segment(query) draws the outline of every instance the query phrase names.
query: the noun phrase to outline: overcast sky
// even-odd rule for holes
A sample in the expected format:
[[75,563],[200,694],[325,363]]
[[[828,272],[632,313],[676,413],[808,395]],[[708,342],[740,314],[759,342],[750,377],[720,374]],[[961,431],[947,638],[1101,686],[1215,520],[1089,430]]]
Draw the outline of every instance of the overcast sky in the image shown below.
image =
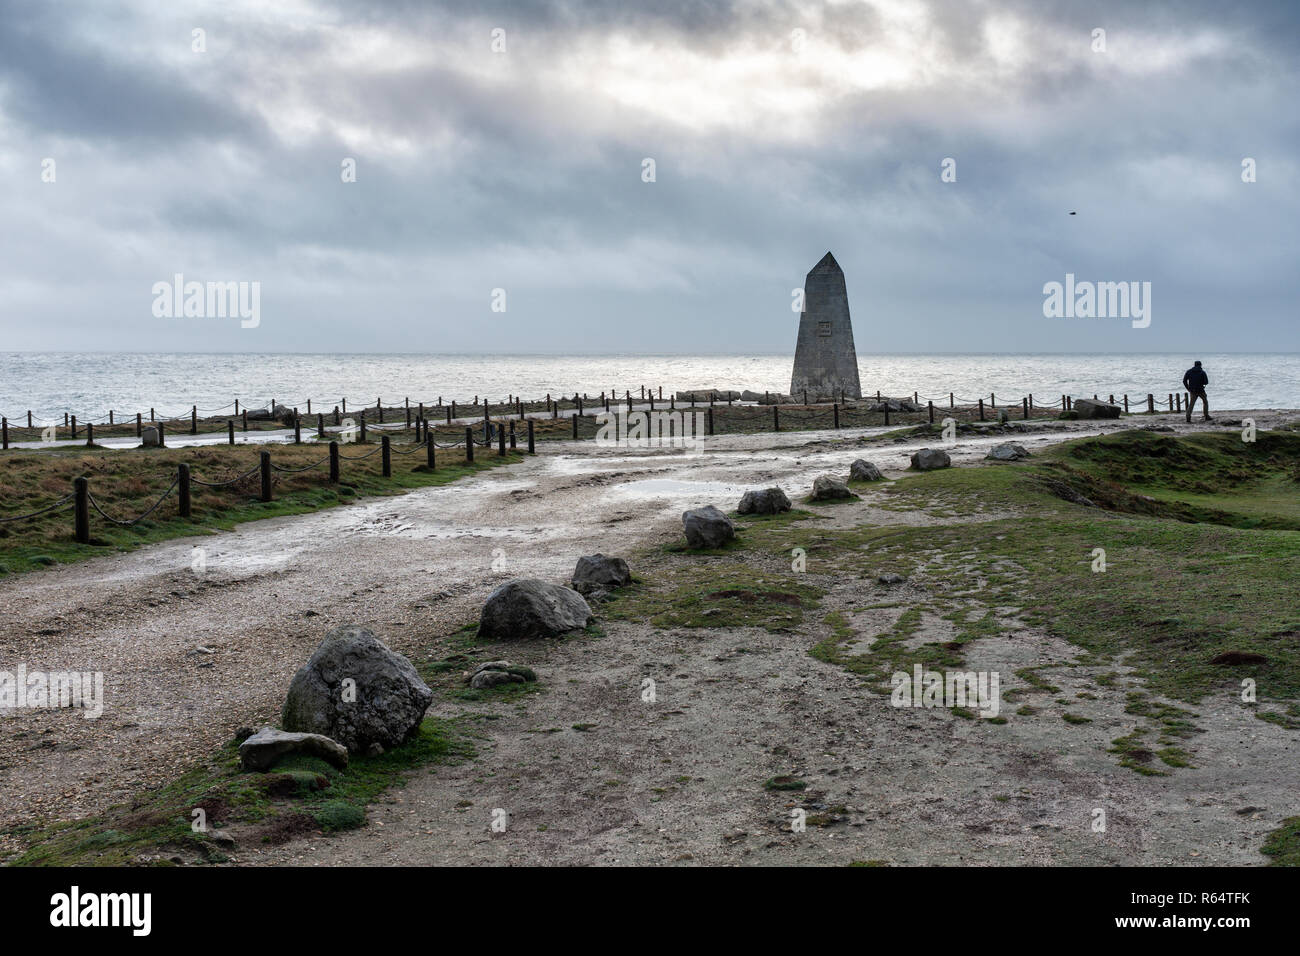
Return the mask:
[[[828,249],[845,269],[858,351],[1300,351],[1297,61],[1300,3],[985,2],[580,2],[229,0],[210,3],[0,1],[0,348],[249,351],[793,352],[797,324],[790,293]],[[1081,280],[1151,282],[1151,325],[1139,329],[1123,318],[1045,318],[1043,285],[1069,273]],[[154,316],[154,283],[188,280],[260,282],[260,322]],[[955,160],[956,182],[941,181],[945,158]],[[1242,182],[1245,158],[1254,159],[1256,182]],[[505,290],[505,312],[492,311],[494,290]],[[342,182],[347,158],[355,160],[356,182]]]

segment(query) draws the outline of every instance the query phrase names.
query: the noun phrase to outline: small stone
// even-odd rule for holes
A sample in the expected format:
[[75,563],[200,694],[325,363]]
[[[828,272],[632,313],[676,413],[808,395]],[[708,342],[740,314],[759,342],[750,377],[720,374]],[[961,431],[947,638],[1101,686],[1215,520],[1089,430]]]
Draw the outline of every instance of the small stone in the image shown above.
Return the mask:
[[302,754],[319,757],[340,769],[346,768],[348,764],[348,750],[338,742],[323,735],[311,733],[293,733],[275,729],[268,726],[243,741],[238,748],[242,769],[253,771],[266,771],[283,757],[292,754]]
[[950,467],[951,463],[950,457],[944,450],[926,448],[918,451],[911,456],[911,467],[920,471],[928,471]]
[[574,590],[535,579],[514,579],[495,589],[489,596],[481,612],[478,635],[487,639],[527,639],[557,636],[586,627],[594,618],[585,599]]
[[147,426],[142,429],[141,438],[143,447],[158,447],[160,444],[159,430],[153,426]]
[[814,482],[811,496],[814,501],[835,500],[851,498],[853,494],[848,487],[845,481],[834,476],[824,475],[816,478]]
[[490,669],[479,671],[472,676],[469,683],[472,689],[486,689],[508,683],[525,683],[525,678],[520,675],[511,673],[505,670]]
[[780,487],[771,487],[766,489],[746,491],[739,503],[737,510],[739,514],[771,515],[791,510],[791,501]]
[[629,568],[625,560],[618,557],[609,557],[599,553],[593,555],[580,557],[571,578],[571,587],[580,593],[590,593],[599,590],[607,591],[613,588],[622,587],[631,583],[631,576]]
[[1021,445],[1014,443],[1003,443],[993,447],[986,456],[987,459],[1002,461],[1013,461],[1030,457],[1030,453]]
[[850,467],[850,480],[861,481],[876,481],[883,480],[884,476],[878,468],[872,463],[862,459],[853,461]]
[[330,630],[310,658],[294,675],[283,707],[281,725],[287,730],[321,734],[342,744],[352,753],[365,753],[373,741],[392,748],[415,735],[433,698],[433,691],[425,685],[408,659],[388,648],[370,629],[355,625],[347,625]]
[[1098,401],[1079,398],[1073,401],[1072,409],[1080,419],[1116,419],[1120,417],[1121,410],[1119,406]]
[[895,585],[902,584],[907,582],[907,577],[896,573],[888,573],[879,576],[877,580],[881,585]]
[[717,508],[711,505],[702,508],[689,510],[682,515],[685,536],[689,547],[697,549],[709,549],[721,547],[735,539],[735,527],[731,520]]

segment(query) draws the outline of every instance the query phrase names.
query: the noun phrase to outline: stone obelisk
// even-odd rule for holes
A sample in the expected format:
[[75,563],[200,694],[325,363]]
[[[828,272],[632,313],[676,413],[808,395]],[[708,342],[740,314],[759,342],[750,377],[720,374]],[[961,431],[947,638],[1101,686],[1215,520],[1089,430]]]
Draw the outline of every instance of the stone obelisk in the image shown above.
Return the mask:
[[809,401],[861,397],[858,369],[844,275],[832,254],[828,252],[807,275],[804,288],[804,309],[801,313],[791,386],[791,397],[800,402],[806,390]]

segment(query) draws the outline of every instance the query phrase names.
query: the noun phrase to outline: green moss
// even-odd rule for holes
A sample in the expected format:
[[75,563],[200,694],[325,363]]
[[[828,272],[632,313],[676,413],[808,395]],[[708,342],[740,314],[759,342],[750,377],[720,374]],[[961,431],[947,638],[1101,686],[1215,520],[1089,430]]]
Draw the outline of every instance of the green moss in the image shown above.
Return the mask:
[[[254,824],[256,832],[301,832],[301,820],[326,829],[341,828],[354,813],[340,810],[343,805],[359,811],[390,787],[403,785],[413,769],[457,762],[474,754],[467,737],[453,722],[427,717],[413,739],[376,757],[355,757],[343,772],[310,757],[286,757],[269,773],[242,772],[233,741],[212,754],[207,761],[168,784],[90,818],[72,822],[55,821],[28,828],[22,835],[29,846],[10,863],[18,865],[130,865],[142,854],[179,851],[193,853],[206,862],[218,862],[221,856],[210,835],[214,824]],[[209,830],[193,831],[194,809],[204,809]]]
[[365,812],[361,807],[343,800],[329,800],[314,808],[311,815],[326,832],[359,828],[365,821]]
[[1270,834],[1261,850],[1264,855],[1271,857],[1270,865],[1281,866],[1300,866],[1300,816],[1293,816],[1282,821],[1281,826]]

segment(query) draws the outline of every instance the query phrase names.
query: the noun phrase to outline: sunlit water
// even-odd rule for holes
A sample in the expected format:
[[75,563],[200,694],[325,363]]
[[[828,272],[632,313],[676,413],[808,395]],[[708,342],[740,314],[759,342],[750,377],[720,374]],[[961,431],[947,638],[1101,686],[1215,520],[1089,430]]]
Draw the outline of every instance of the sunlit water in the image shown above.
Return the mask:
[[[236,398],[249,407],[264,406],[272,399],[291,406],[331,408],[343,397],[355,408],[383,399],[386,405],[456,399],[462,403],[484,394],[499,402],[509,394],[532,398],[559,394],[639,391],[642,385],[665,392],[704,387],[788,391],[793,359],[788,355],[619,355],[574,357],[525,355],[176,354],[54,353],[0,353],[0,414],[21,421],[29,408],[37,419],[61,418],[65,411],[85,419],[101,419],[110,408],[122,414],[155,408],[160,416],[181,416],[195,403],[204,412],[224,411]],[[1029,394],[1050,403],[1066,393],[1076,396],[1127,394],[1135,401],[1151,392],[1159,397],[1181,389],[1181,375],[1198,357],[1209,373],[1211,409],[1300,407],[1300,354],[1139,354],[1125,355],[862,355],[859,364],[863,390],[898,396],[913,394],[944,402],[951,391],[961,400],[998,395],[999,404]]]

